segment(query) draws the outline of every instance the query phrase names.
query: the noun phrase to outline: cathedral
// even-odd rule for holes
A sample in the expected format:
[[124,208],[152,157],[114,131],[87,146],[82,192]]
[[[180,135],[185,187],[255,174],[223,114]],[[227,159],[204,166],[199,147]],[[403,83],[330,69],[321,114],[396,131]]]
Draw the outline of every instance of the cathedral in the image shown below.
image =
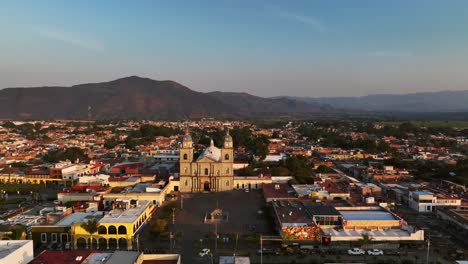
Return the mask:
[[233,158],[233,141],[228,131],[223,140],[223,144],[221,149],[214,146],[213,140],[211,140],[210,146],[205,149],[195,161],[193,155],[194,151],[193,146],[193,142],[191,137],[188,133],[183,137],[183,141],[180,150],[180,181],[179,190],[182,192],[216,192],[232,190],[234,187]]

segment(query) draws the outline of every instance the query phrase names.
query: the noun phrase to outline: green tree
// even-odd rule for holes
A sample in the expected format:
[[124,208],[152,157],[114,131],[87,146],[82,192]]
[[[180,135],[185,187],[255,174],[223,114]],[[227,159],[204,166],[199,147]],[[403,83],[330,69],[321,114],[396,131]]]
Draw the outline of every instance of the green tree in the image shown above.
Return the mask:
[[135,149],[137,145],[136,141],[131,137],[130,136],[126,138],[124,143],[126,148],[131,150],[135,150]]
[[82,223],[81,226],[90,236],[89,241],[90,249],[93,249],[93,234],[97,232],[98,230],[99,224],[97,220],[96,219],[92,219]]
[[320,165],[320,167],[319,165],[315,171],[317,173],[330,173],[330,171],[332,171],[330,168],[325,165]]
[[368,245],[372,242],[373,238],[367,233],[362,233],[362,238],[358,240],[361,244],[363,248],[367,249]]
[[112,149],[118,144],[117,140],[113,137],[112,138],[106,139],[104,145],[105,148],[108,149]]
[[160,235],[165,232],[168,224],[168,221],[165,219],[157,219],[152,226],[151,231],[154,235]]

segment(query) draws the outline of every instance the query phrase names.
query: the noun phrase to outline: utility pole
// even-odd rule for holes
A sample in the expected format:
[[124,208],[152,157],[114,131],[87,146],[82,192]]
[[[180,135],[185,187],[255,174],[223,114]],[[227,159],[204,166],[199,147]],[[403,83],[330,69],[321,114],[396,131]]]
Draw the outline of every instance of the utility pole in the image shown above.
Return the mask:
[[183,194],[180,195],[181,201],[181,211],[183,208]]
[[263,238],[261,234],[260,239],[260,254],[261,252],[260,256],[261,254],[260,264],[263,264],[263,243],[262,245]]
[[430,263],[429,262],[429,258],[430,246],[430,233],[427,241],[427,249],[426,260],[426,264]]
[[218,233],[217,228],[217,222],[215,219],[215,253],[217,250],[217,243],[218,235],[217,231]]
[[236,256],[236,254],[238,243],[238,233],[236,233],[236,239],[234,252],[234,256]]
[[175,208],[172,208],[172,224],[175,225]]

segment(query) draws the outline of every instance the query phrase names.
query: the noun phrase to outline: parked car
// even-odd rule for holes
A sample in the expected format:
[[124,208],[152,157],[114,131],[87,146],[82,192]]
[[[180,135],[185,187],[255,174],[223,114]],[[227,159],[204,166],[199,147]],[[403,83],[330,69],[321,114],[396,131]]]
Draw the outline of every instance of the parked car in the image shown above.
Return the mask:
[[353,248],[348,250],[348,255],[365,255],[365,251],[363,249],[357,248]]
[[210,249],[206,248],[203,249],[198,253],[200,257],[203,257],[209,255],[211,253]]
[[374,255],[372,256],[382,255],[384,254],[382,250],[378,249],[369,249],[367,252],[368,255]]
[[245,191],[247,193],[249,193],[250,190],[246,188]]

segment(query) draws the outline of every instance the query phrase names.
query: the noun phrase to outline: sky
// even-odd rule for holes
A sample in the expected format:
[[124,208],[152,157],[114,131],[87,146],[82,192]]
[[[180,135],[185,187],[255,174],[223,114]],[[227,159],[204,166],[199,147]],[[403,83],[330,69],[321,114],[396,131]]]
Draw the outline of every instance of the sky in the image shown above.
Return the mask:
[[107,81],[133,75],[160,80],[173,80],[201,92],[218,91],[245,92],[266,97],[283,95],[312,97],[333,96],[358,96],[387,93],[395,94],[447,90],[468,90],[468,0],[351,0],[203,0],[169,1],[147,0],[121,1],[117,0],[42,1],[4,0],[0,2],[0,88],[56,85],[65,86],[83,83]]

